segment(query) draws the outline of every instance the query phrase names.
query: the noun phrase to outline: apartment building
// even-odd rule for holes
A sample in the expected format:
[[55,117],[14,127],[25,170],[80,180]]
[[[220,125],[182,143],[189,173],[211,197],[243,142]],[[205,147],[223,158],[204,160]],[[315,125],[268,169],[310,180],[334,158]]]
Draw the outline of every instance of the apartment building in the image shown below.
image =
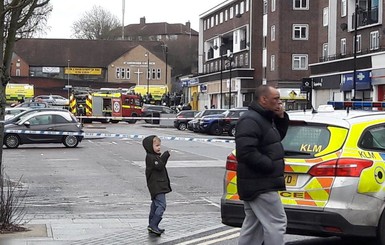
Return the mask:
[[198,66],[199,73],[191,84],[187,84],[192,101],[198,104],[198,108],[203,108],[204,105],[212,105],[218,108],[228,108],[246,106],[252,101],[255,88],[262,83],[277,86],[288,109],[298,109],[306,106],[306,96],[301,92],[302,78],[310,77],[309,63],[317,61],[317,45],[318,35],[317,28],[312,27],[317,24],[319,18],[314,18],[318,13],[318,1],[300,0],[281,1],[273,0],[227,0],[200,15]]
[[330,100],[339,101],[348,100],[381,101],[385,100],[385,38],[383,38],[385,31],[383,24],[384,16],[383,8],[385,0],[337,0],[335,1],[323,0],[320,3],[319,13],[320,23],[318,30],[318,60],[310,64],[313,92],[313,104],[318,105]]

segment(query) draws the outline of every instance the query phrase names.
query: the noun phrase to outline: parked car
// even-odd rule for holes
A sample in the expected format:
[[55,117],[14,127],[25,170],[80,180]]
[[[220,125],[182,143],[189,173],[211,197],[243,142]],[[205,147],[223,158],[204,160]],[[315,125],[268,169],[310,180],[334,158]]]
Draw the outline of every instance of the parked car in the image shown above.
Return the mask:
[[195,120],[192,120],[192,130],[195,132],[200,132],[200,124],[199,124],[202,117],[209,115],[220,114],[226,111],[225,109],[205,109],[205,111],[204,109],[200,115],[201,116],[193,119]]
[[[8,148],[16,148],[20,145],[25,144],[60,143],[64,144],[67,147],[72,148],[76,147],[83,138],[83,128],[82,124],[78,122],[75,116],[70,111],[39,111],[41,112],[32,113],[15,123],[7,124],[4,127],[4,145]],[[44,131],[55,132],[55,134],[45,133],[25,133],[24,130],[33,131]],[[72,135],[60,134],[63,132],[79,133],[76,135]]]
[[56,95],[39,95],[34,98],[33,101],[40,102],[45,102],[52,105],[57,106],[65,106],[69,105],[69,101],[68,99],[63,97],[64,96]]
[[178,113],[177,112],[176,118],[174,121],[174,127],[180,130],[186,130],[187,128],[187,123],[192,120],[199,111],[193,110],[183,110]]
[[191,131],[193,131],[194,124],[196,124],[199,118],[200,118],[203,111],[201,111],[197,113],[192,120],[190,120],[187,124],[187,129]]
[[175,114],[176,112],[170,108],[166,106],[158,105],[147,104],[143,104],[142,109],[142,117],[147,117],[150,119],[145,119],[145,123],[159,124],[160,120],[158,119],[152,119],[153,117],[156,118],[160,118],[160,114]]
[[18,114],[13,117],[9,118],[4,121],[4,124],[8,124],[15,123],[21,120],[27,116],[31,114],[36,113],[42,111],[69,111],[65,109],[55,108],[38,108],[20,107],[14,107],[16,108],[25,109],[24,111]]
[[21,107],[38,108],[46,108],[50,107],[48,103],[46,102],[40,102],[33,101],[29,102],[25,102],[20,104],[15,105],[15,107]]
[[13,117],[27,110],[30,110],[30,108],[26,107],[9,107],[5,108],[5,113],[4,120],[8,120]]
[[220,114],[216,114],[204,116],[200,119],[199,125],[200,129],[200,132],[205,133],[207,133],[213,135],[222,135],[225,131],[226,133],[227,131],[230,136],[234,136],[235,134],[235,126],[239,117],[247,110],[246,106],[241,108],[235,108],[227,110],[224,112]]
[[[285,180],[287,190],[279,192],[288,220],[287,233],[323,236],[357,237],[376,238],[380,244],[385,244],[385,189],[385,112],[357,110],[335,111],[330,109],[323,111],[289,112],[290,123],[286,136],[282,142],[285,152]],[[232,226],[240,227],[244,218],[243,202],[239,200],[237,189],[237,162],[235,149],[227,158],[224,180],[224,190],[221,200],[221,213],[222,223]]]

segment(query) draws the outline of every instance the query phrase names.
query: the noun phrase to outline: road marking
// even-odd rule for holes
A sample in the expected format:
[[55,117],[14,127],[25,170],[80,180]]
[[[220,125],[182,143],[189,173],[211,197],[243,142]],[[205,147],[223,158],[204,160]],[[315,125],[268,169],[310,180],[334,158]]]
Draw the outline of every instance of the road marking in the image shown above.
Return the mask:
[[200,199],[202,199],[203,200],[209,203],[209,204],[214,206],[220,208],[220,205],[204,197]]
[[[235,228],[216,233],[203,237],[198,238],[180,243],[177,244],[180,245],[187,245],[199,242],[206,240],[215,238],[232,233],[236,232],[236,233],[231,235],[231,236],[238,237],[240,233],[239,232],[240,228]],[[226,239],[229,239],[230,236],[227,236]],[[218,238],[222,240],[219,241],[225,240],[222,238]],[[206,243],[199,243],[202,244],[206,244]],[[211,244],[212,243],[208,243],[207,244]],[[217,238],[216,240],[218,240]]]
[[232,239],[236,238],[240,236],[240,234],[238,231],[237,233],[224,237],[212,240],[205,242],[197,244],[200,245],[208,245],[223,241]]

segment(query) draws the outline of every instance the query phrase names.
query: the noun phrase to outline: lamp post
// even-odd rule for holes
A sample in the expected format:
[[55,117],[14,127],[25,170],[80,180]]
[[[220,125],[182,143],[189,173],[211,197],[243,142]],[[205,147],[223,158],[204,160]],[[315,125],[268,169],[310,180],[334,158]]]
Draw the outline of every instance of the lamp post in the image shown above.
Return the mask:
[[231,109],[232,99],[231,93],[232,93],[231,89],[232,81],[232,69],[233,53],[229,50],[228,49],[227,55],[227,59],[229,63],[229,109]]
[[168,83],[168,46],[165,44],[161,45],[163,46],[165,54],[166,69],[165,72],[165,82],[166,86]]
[[67,98],[70,99],[70,80],[69,76],[70,72],[70,61],[68,58],[67,63]]
[[220,109],[224,108],[223,107],[223,102],[222,104],[223,99],[223,95],[222,97],[223,91],[223,83],[222,85],[223,81],[223,44],[221,44],[220,49]]
[[353,72],[353,82],[352,97],[353,102],[356,98],[356,82],[357,64],[357,60],[356,62],[357,56],[357,40],[358,16],[358,4],[357,0],[355,1],[355,5],[354,28],[354,48],[353,67],[354,65]]
[[146,52],[145,55],[147,58],[147,97],[149,94],[149,85],[150,71],[149,56],[149,52]]

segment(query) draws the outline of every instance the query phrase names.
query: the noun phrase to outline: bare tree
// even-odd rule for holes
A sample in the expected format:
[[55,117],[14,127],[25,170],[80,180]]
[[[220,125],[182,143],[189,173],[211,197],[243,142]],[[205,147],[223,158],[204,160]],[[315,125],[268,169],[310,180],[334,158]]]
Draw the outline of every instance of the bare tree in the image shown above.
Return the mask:
[[[6,86],[10,79],[10,73],[11,63],[15,42],[20,39],[26,37],[30,37],[37,32],[42,31],[42,26],[46,25],[48,14],[52,11],[52,7],[49,3],[50,0],[4,0],[0,2],[0,60],[1,64],[0,75],[1,84],[0,85],[0,121],[4,121],[4,116],[6,104],[5,90]],[[0,122],[0,180],[2,184],[4,180],[4,177],[2,160],[3,152],[2,148],[3,144],[4,128],[4,124]],[[8,200],[8,196],[1,192],[0,199],[0,210],[7,206],[11,200]],[[7,220],[1,220],[0,222],[7,222]],[[0,218],[4,218],[3,214]]]
[[91,11],[87,12],[77,21],[73,23],[72,29],[74,37],[81,39],[114,39],[111,34],[111,30],[118,28],[120,26],[118,18],[114,15],[108,11],[99,6],[93,6]]

